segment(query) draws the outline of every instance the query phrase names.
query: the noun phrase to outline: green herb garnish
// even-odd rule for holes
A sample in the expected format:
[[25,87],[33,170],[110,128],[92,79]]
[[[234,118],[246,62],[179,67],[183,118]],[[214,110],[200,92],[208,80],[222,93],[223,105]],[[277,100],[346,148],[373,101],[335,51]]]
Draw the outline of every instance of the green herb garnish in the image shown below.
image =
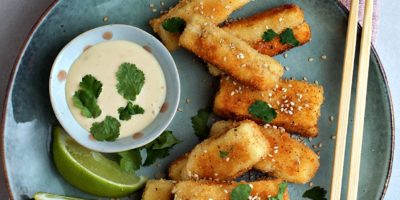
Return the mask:
[[121,158],[119,163],[121,168],[122,169],[127,172],[133,173],[140,168],[142,160],[141,154],[140,153],[140,149],[139,149],[128,150],[130,151],[119,152],[118,154]]
[[293,46],[299,46],[300,44],[300,43],[295,37],[292,29],[290,28],[288,28],[280,34],[280,42],[283,44],[289,44]]
[[169,154],[169,150],[175,145],[181,142],[181,141],[176,138],[173,134],[172,131],[164,131],[158,138],[144,147],[146,149],[147,155],[146,159],[143,165],[146,166],[153,164],[156,160],[156,159],[161,158],[167,157]]
[[172,17],[167,19],[162,22],[162,26],[166,31],[174,33],[182,33],[185,27],[186,27],[186,23],[182,18],[176,17]]
[[265,123],[268,123],[275,119],[277,115],[276,111],[272,108],[265,102],[260,100],[257,100],[249,107],[248,112],[254,117],[260,119]]
[[283,200],[284,194],[288,186],[289,185],[285,182],[282,182],[279,186],[279,190],[277,195],[274,197],[269,197],[268,200]]
[[222,159],[226,159],[224,158],[228,157],[229,153],[228,151],[219,151],[219,154]]
[[96,140],[101,141],[115,141],[116,137],[117,139],[120,133],[120,129],[119,131],[121,125],[119,121],[113,117],[109,116],[106,116],[105,120],[101,122],[97,122],[93,123],[91,129],[90,127],[90,132],[94,137]]
[[208,124],[209,112],[207,108],[198,110],[197,115],[196,115],[191,118],[192,126],[195,132],[195,135],[200,139],[204,139],[208,137],[210,128],[208,127],[207,122]]
[[141,70],[137,68],[135,64],[128,63],[124,63],[120,65],[116,75],[118,82],[117,86],[118,92],[121,96],[122,95],[125,99],[133,101],[136,100],[136,97],[140,92],[144,84],[145,78],[144,74]]
[[97,99],[99,96],[102,90],[102,83],[96,79],[96,78],[91,75],[87,75],[82,78],[82,79],[79,85],[80,89],[76,91],[72,98],[73,104],[79,109],[80,109],[82,115],[88,118],[94,118],[98,117],[101,113],[101,109],[99,107],[97,103]]
[[263,39],[263,41],[268,42],[269,42],[273,39],[279,35],[274,31],[271,29],[267,29],[269,30],[265,31],[262,37]]
[[302,196],[302,197],[307,198],[314,200],[327,200],[326,196],[327,192],[325,189],[318,186],[316,186],[306,191]]
[[251,188],[248,184],[239,184],[239,185],[235,187],[232,191],[230,195],[231,199],[232,200],[248,200],[252,189]]
[[119,115],[119,119],[122,120],[130,120],[132,115],[141,114],[145,113],[144,112],[144,109],[138,105],[134,105],[130,102],[125,106],[127,107],[121,107],[118,109]]

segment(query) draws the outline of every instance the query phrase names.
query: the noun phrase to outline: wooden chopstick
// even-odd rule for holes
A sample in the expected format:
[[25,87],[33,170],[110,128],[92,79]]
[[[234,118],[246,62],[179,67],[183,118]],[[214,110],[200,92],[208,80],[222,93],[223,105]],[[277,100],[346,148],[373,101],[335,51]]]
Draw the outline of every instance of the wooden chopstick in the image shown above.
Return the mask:
[[351,90],[353,73],[355,53],[356,44],[357,36],[357,24],[358,16],[359,0],[352,0],[351,5],[347,31],[345,53],[342,78],[338,120],[334,158],[333,171],[331,186],[331,190],[330,197],[331,200],[340,200],[342,182],[345,151],[348,123],[349,112],[351,96]]
[[359,63],[357,79],[357,87],[355,108],[354,121],[352,141],[350,169],[349,175],[347,196],[347,200],[353,200],[357,199],[360,165],[362,145],[363,135],[364,120],[366,101],[369,65],[371,44],[372,26],[373,4],[373,0],[365,0],[364,18],[361,41]]

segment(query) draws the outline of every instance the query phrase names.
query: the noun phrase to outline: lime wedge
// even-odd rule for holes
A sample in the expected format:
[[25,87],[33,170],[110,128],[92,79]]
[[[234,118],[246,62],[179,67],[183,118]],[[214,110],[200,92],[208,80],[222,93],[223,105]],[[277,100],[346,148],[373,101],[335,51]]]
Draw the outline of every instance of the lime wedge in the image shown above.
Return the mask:
[[34,194],[34,200],[83,200],[85,199],[78,198],[68,197],[54,194],[39,192],[38,192]]
[[125,196],[141,188],[146,182],[147,178],[142,176],[139,177],[134,174],[122,171],[118,164],[102,155],[101,153],[90,150],[83,147],[74,141],[71,137],[67,135],[63,129],[59,127],[55,127],[53,131],[53,159],[58,170],[61,174],[69,183],[85,192],[98,196],[109,197],[120,197]]

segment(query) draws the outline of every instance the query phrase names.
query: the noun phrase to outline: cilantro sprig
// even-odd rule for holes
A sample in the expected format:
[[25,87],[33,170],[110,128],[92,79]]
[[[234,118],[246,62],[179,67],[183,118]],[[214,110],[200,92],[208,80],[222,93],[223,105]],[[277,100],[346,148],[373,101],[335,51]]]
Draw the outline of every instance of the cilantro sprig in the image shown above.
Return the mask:
[[326,196],[327,192],[324,188],[317,186],[310,189],[303,193],[302,197],[307,198],[314,200],[327,200]]
[[266,30],[268,31],[265,31],[262,37],[263,39],[263,41],[268,42],[269,42],[273,39],[279,35],[280,34],[277,34],[274,30],[270,29]]
[[182,33],[185,27],[186,27],[186,23],[182,18],[176,17],[172,17],[167,19],[162,22],[162,27],[167,31],[173,33]]
[[[177,144],[181,142],[180,140],[175,137],[171,131],[164,131],[157,139],[143,147],[123,152],[117,153],[120,157],[119,163],[121,168],[125,171],[134,173],[137,170],[142,166],[147,166],[152,164],[158,159],[164,158],[168,156],[170,149]],[[144,161],[141,155],[140,151],[145,151],[147,155]]]
[[128,102],[128,103],[125,107],[121,107],[118,109],[119,115],[119,119],[122,120],[126,120],[124,121],[130,120],[132,115],[141,114],[145,113],[144,112],[144,109],[138,105],[134,105],[130,102]]
[[239,185],[235,187],[232,191],[230,195],[231,199],[232,200],[248,200],[252,189],[249,184],[239,184]]
[[280,42],[283,44],[289,44],[295,47],[300,45],[300,43],[295,37],[292,29],[290,28],[288,28],[284,30],[280,35]]
[[94,137],[97,141],[115,141],[118,137],[120,133],[120,129],[119,131],[121,125],[119,121],[113,117],[110,116],[106,116],[104,120],[101,122],[97,122],[93,123],[91,129],[90,127],[90,132]]
[[117,86],[118,93],[124,97],[125,99],[133,101],[136,100],[136,96],[139,94],[143,86],[145,81],[145,77],[143,71],[137,68],[135,64],[128,63],[124,63],[120,65],[118,70],[116,74],[117,80],[118,81]]
[[101,110],[97,103],[97,99],[99,96],[102,90],[102,83],[95,78],[95,77],[91,75],[87,75],[82,78],[82,79],[79,85],[80,89],[76,91],[72,98],[73,104],[75,106],[79,109],[80,109],[81,113],[84,117],[90,118],[94,118],[98,117],[101,113]]
[[200,139],[204,139],[208,137],[210,129],[207,123],[208,123],[209,115],[209,110],[206,108],[198,110],[197,115],[196,115],[191,118],[192,126],[195,132],[195,135]]
[[227,151],[219,151],[219,154],[222,159],[224,159],[228,157],[229,156],[229,152]]
[[268,123],[275,119],[277,115],[276,111],[272,108],[265,102],[260,100],[256,100],[253,104],[251,104],[248,110],[249,113],[254,117],[260,119],[265,123]]
[[268,200],[283,200],[284,194],[288,186],[289,185],[285,182],[282,182],[281,184],[280,182],[278,194],[277,195],[273,197],[269,197]]

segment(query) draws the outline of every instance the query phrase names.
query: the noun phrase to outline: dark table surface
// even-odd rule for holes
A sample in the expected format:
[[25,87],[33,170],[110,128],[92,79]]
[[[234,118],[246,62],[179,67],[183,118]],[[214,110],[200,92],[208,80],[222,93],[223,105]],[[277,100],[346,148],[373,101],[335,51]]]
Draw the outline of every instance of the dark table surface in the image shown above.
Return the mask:
[[[2,19],[0,27],[0,105],[3,105],[7,85],[13,65],[19,50],[22,46],[25,39],[34,24],[46,8],[50,5],[53,0],[0,0],[0,19]],[[396,124],[400,124],[400,117],[396,117],[400,115],[400,83],[399,85],[400,70],[398,66],[400,62],[399,50],[400,46],[400,40],[392,37],[400,34],[400,26],[397,26],[400,16],[400,5],[397,0],[386,0],[381,2],[381,10],[379,34],[375,44],[378,53],[388,76],[389,84],[392,94],[394,105],[395,120]],[[391,200],[394,199],[399,199],[398,195],[400,186],[400,150],[399,145],[400,141],[400,137],[396,137],[396,141],[395,155],[392,175],[388,190],[385,199]],[[8,200],[8,196],[5,183],[4,175],[0,172],[0,199]],[[395,128],[398,134],[400,125]],[[2,112],[2,108],[0,108],[0,113]],[[2,120],[0,114],[0,121]]]

